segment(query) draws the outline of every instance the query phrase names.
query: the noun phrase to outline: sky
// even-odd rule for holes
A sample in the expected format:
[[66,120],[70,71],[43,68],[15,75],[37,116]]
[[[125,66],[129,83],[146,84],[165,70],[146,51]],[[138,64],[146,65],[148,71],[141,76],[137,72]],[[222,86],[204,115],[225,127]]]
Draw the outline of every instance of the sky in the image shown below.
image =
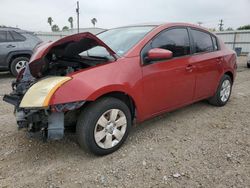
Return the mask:
[[[202,26],[210,28],[214,28],[218,29],[219,20],[223,18],[224,28],[233,27],[231,28],[236,28],[242,25],[250,24],[250,0],[177,0],[79,0],[80,6],[80,27],[84,28],[89,27],[94,27],[91,23],[91,18],[96,18],[97,22],[96,27],[104,28],[108,29],[109,28],[140,23],[159,22],[185,22],[197,24],[197,22],[203,22]],[[0,0],[0,25],[10,26],[32,31],[51,31],[50,27],[47,21],[48,16],[53,18],[53,24],[57,24],[61,28],[64,26],[69,26],[68,18],[72,16],[74,20],[74,27],[76,27],[76,0]]]

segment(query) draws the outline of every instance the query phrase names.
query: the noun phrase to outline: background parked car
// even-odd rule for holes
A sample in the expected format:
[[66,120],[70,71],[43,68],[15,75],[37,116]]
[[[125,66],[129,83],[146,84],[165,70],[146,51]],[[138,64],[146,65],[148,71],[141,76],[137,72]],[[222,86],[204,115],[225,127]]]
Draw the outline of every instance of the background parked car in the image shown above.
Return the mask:
[[250,53],[248,53],[247,62],[247,67],[250,68]]
[[31,56],[33,50],[36,46],[38,44],[42,42],[42,41],[31,32],[30,32],[15,28],[10,28],[6,27],[4,28],[0,28],[0,70],[5,70],[3,71],[9,70],[15,77],[21,69],[25,66]]

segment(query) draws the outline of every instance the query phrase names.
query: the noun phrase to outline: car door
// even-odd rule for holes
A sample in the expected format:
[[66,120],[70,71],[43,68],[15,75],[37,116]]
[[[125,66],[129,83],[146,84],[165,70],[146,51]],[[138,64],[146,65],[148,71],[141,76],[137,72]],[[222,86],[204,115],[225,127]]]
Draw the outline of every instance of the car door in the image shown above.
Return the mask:
[[0,66],[6,66],[6,67],[8,66],[6,61],[7,57],[8,54],[16,48],[16,46],[14,42],[12,37],[8,31],[0,30]]
[[[143,63],[142,69],[143,77],[144,94],[145,105],[144,109],[148,116],[149,116],[181,106],[191,102],[193,99],[195,84],[195,76],[191,60],[190,53],[190,41],[187,29],[185,28],[174,28],[163,31],[157,36],[148,44],[143,48],[141,56]],[[169,50],[173,52],[173,58],[168,60],[159,61],[151,62],[147,63],[143,61],[147,55],[147,52],[153,48],[160,48]]]
[[223,57],[218,49],[217,41],[216,38],[209,33],[200,30],[194,29],[190,29],[190,31],[193,43],[194,49],[194,54],[192,60],[196,68],[196,79],[195,100],[197,100],[209,97],[213,95],[218,85],[219,78],[221,74],[222,69],[223,69],[221,64],[223,60]]

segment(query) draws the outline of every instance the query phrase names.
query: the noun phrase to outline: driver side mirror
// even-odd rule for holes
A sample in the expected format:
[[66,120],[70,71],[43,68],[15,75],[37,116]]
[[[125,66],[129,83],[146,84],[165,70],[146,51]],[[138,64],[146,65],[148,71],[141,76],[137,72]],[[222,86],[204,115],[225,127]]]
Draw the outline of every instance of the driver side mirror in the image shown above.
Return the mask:
[[171,51],[164,49],[159,48],[156,48],[149,50],[146,57],[145,56],[145,61],[148,62],[153,61],[157,61],[171,59],[173,57],[173,53]]

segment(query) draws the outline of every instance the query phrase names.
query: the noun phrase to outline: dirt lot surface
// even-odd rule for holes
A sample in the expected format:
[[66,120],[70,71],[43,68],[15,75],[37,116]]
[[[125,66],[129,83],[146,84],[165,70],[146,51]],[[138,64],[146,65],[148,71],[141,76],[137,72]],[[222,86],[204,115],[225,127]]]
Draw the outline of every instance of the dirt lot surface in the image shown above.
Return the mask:
[[43,143],[39,140],[29,138],[25,132],[17,130],[12,106],[2,102],[2,94],[10,92],[10,83],[13,78],[7,73],[0,73],[0,187],[100,187],[224,187],[250,187],[250,69],[246,69],[246,58],[242,56],[239,60],[239,66],[237,78],[235,82],[231,99],[225,107],[219,108],[211,106],[205,102],[200,102],[150,120],[133,128],[129,137],[121,149],[110,155],[102,157],[96,157],[81,150],[77,144],[73,133],[66,135],[64,139],[60,141]]

